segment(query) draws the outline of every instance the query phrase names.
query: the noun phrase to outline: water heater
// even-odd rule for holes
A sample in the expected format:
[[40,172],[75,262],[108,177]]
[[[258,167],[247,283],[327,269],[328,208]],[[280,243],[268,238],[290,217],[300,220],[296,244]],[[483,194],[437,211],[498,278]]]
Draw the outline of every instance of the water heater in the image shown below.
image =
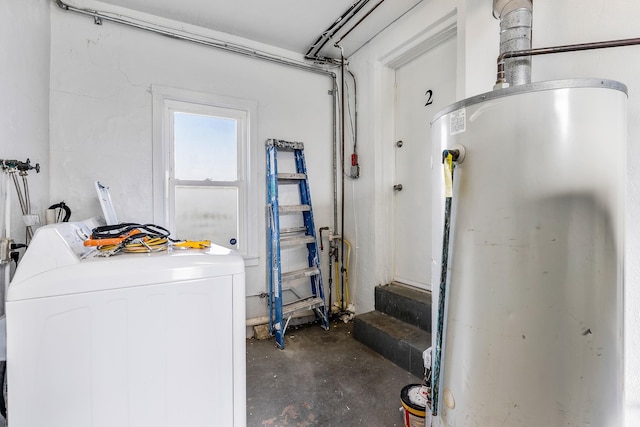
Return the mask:
[[[621,426],[623,409],[623,263],[626,121],[626,87],[621,83],[600,79],[576,79],[526,84],[498,90],[458,102],[435,115],[432,128],[433,208],[433,236],[442,236],[445,213],[445,181],[442,162],[443,150],[464,149],[464,159],[454,167],[450,217],[450,240],[445,249],[442,240],[434,237],[432,275],[435,308],[442,296],[440,291],[442,252],[447,256],[444,310],[440,317],[442,328],[441,376],[437,390],[434,426]],[[434,326],[439,319],[434,309]]]

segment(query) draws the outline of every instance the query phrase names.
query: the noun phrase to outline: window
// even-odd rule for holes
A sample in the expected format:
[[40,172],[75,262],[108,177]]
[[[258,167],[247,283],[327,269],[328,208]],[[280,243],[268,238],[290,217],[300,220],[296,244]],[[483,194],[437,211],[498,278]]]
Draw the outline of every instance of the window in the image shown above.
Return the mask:
[[255,206],[255,170],[250,163],[253,158],[251,151],[251,123],[255,121],[255,103],[246,101],[174,89],[154,87],[154,216],[157,224],[165,224],[176,238],[194,240],[210,240],[214,243],[236,250],[244,256],[247,261],[257,260],[257,243],[256,232],[257,214]]

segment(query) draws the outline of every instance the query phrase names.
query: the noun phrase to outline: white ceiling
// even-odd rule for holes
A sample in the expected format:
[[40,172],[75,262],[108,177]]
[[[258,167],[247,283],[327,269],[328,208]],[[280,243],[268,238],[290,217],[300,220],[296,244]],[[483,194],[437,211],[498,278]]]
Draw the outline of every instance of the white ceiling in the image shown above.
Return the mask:
[[[100,0],[106,3],[242,37],[289,50],[301,54],[305,54],[322,33],[328,29],[348,10],[362,0],[117,0]],[[363,22],[341,42],[347,56],[355,51],[379,32],[423,0],[368,0],[365,5],[326,46],[320,53],[322,56],[339,57],[339,50],[332,46],[340,36],[363,17],[371,9],[376,7]]]

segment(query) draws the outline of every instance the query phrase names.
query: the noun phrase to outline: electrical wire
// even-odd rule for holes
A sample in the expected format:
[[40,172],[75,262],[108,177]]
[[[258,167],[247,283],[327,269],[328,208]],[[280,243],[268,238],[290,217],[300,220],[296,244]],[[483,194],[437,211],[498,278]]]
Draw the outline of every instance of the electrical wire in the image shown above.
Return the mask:
[[132,253],[144,253],[157,252],[167,250],[170,241],[173,242],[176,240],[170,238],[170,232],[166,228],[153,224],[122,223],[122,224],[102,226],[93,228],[91,238],[96,240],[122,238],[122,241],[116,244],[112,244],[98,245],[97,250],[107,255],[112,255],[119,252]]
[[[357,144],[356,135],[356,128],[354,118],[352,114],[351,108],[351,104],[350,100],[351,98],[348,84],[345,84],[345,91],[347,110],[349,118],[349,122],[351,130],[351,134],[353,142],[353,146],[354,154],[356,151]],[[355,78],[351,72],[347,70],[352,77],[354,82],[354,100],[355,98],[355,92],[356,88],[355,83]],[[357,109],[356,112],[357,115]]]
[[107,245],[99,246],[98,250],[102,252],[117,252],[121,251],[125,253],[146,253],[166,251],[169,245],[169,240],[166,238],[154,238],[146,240],[142,239],[134,240],[128,243],[123,243],[119,245]]
[[155,224],[120,223],[122,224],[102,226],[94,228],[89,239],[84,242],[85,246],[97,246],[97,249],[101,256],[110,256],[121,252],[128,253],[147,253],[158,252],[167,250],[171,246],[177,249],[206,249],[211,247],[211,240],[179,240],[170,238],[170,232],[165,228]]
[[[351,97],[349,89],[349,85],[345,83],[345,93],[347,109],[353,144],[352,161],[354,156],[356,157],[356,163],[357,161],[357,89],[355,76],[347,67],[347,71],[351,76],[354,84],[353,97],[355,114],[352,116],[351,105]],[[350,180],[354,180],[358,178],[358,176],[355,176],[350,172],[343,171],[344,176]]]
[[[153,238],[160,237],[164,237],[168,238],[170,236],[170,232],[165,228],[158,225],[152,224],[123,223],[115,225],[109,225],[97,227],[92,230],[92,238],[97,239],[115,238],[124,236],[128,234],[132,237],[148,237]],[[139,230],[138,234],[130,235],[133,230]]]
[[[356,78],[353,72],[347,67],[347,72],[351,75],[353,82],[354,87],[353,92],[355,119],[353,119],[352,127],[353,141],[353,152],[357,154],[357,144],[358,140],[357,135],[358,113],[357,96],[357,83]],[[351,121],[351,112],[349,108],[349,115]],[[347,88],[348,91],[348,85]]]

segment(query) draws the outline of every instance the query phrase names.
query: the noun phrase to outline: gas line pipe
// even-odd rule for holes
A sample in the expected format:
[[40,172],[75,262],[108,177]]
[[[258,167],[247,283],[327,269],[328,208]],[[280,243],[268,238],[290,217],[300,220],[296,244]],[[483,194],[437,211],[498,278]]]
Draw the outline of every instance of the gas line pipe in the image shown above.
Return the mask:
[[523,50],[502,52],[497,59],[497,85],[506,83],[506,79],[505,60],[518,57],[523,57],[548,54],[600,49],[607,48],[640,45],[640,38],[625,39],[577,44],[555,46],[551,47],[537,48]]

